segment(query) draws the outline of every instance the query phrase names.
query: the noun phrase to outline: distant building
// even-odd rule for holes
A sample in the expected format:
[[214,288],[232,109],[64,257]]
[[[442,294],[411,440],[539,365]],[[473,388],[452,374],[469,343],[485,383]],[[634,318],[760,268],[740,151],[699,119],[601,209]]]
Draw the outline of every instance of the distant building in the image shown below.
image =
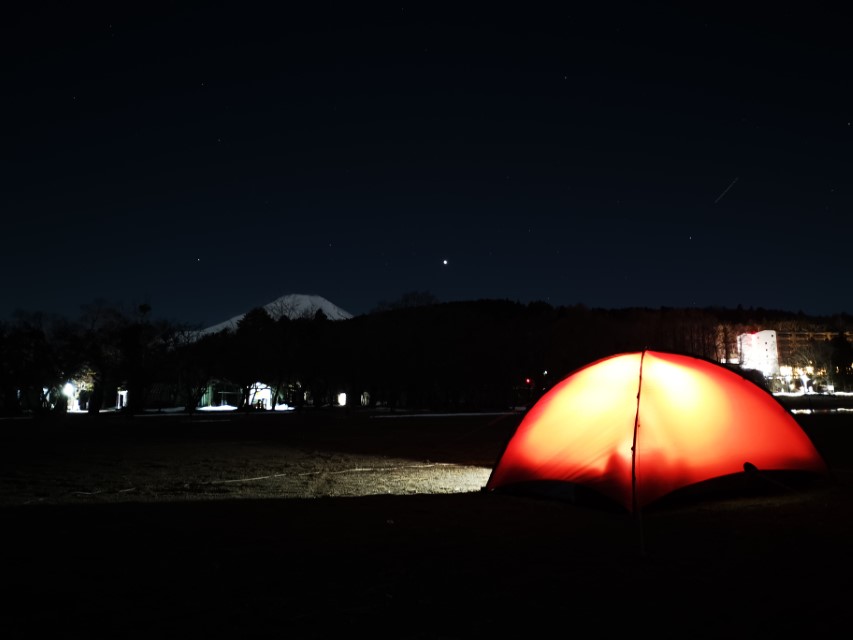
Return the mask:
[[772,330],[764,330],[759,332],[739,334],[738,340],[739,363],[742,368],[758,370],[767,378],[778,375],[780,371],[779,358],[777,346],[776,332]]
[[[798,355],[808,351],[816,344],[826,343],[830,342],[839,335],[839,331],[777,331],[777,345],[780,362],[784,364],[793,364],[797,359]],[[848,342],[853,341],[853,333],[845,331],[841,333]]]

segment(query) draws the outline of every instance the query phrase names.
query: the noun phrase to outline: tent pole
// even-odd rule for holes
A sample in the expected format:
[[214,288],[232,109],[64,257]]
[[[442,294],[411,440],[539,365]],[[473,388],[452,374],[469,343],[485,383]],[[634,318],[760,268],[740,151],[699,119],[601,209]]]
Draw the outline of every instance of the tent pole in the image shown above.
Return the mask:
[[639,421],[640,402],[642,386],[643,363],[646,350],[644,349],[641,355],[637,396],[637,406],[633,431],[632,450],[632,500],[633,512],[638,521],[639,526],[640,546],[640,551],[641,555],[645,555],[644,536],[642,522],[642,515],[637,492],[637,480],[636,467],[638,431],[640,426]]

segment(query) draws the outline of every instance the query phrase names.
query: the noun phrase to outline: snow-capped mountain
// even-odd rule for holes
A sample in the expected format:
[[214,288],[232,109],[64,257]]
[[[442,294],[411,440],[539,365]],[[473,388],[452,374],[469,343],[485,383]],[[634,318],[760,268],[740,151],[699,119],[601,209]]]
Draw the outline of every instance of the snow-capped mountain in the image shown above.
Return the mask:
[[[352,314],[338,307],[326,299],[318,295],[288,294],[262,306],[275,321],[285,316],[291,319],[306,318],[313,318],[317,311],[321,310],[329,320],[343,320],[353,318]],[[202,330],[200,334],[208,334],[215,333],[225,330],[236,330],[238,323],[245,315],[245,313]]]

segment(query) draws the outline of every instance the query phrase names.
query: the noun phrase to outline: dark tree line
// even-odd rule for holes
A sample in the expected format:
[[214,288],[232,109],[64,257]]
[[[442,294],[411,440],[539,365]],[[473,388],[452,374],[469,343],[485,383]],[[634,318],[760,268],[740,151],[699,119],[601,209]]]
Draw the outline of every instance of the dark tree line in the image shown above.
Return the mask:
[[853,351],[844,334],[852,327],[849,316],[818,318],[760,309],[592,309],[582,306],[556,307],[540,302],[524,304],[503,300],[440,303],[422,293],[349,320],[331,321],[319,311],[314,317],[273,319],[262,307],[247,312],[234,331],[205,334],[174,323],[154,319],[146,305],[126,312],[106,305],[90,305],[77,321],[37,314],[21,314],[0,327],[0,411],[5,414],[65,412],[63,386],[71,379],[84,382],[83,398],[90,413],[112,405],[119,389],[127,390],[127,404],[121,409],[131,415],[144,409],[179,406],[193,411],[212,382],[226,383],[239,390],[241,408],[248,410],[251,388],[259,380],[272,388],[274,406],[280,402],[320,406],[332,404],[337,392],[346,391],[349,405],[418,409],[504,409],[519,402],[529,402],[577,368],[616,353],[649,349],[685,353],[718,361],[731,355],[739,333],[771,328],[835,331],[837,338],[814,345],[816,352],[802,357],[823,360],[838,389],[853,387]]

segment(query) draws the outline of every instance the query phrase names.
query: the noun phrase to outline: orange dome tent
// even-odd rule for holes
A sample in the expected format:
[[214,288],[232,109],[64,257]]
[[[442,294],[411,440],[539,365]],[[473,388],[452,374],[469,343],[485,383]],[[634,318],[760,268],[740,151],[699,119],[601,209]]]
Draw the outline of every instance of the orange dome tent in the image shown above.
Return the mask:
[[683,487],[756,468],[760,471],[803,471],[822,475],[829,472],[826,463],[795,419],[770,393],[730,369],[705,359],[662,352],[645,351],[615,355],[595,362],[572,373],[542,396],[520,423],[490,475],[485,490],[525,486],[561,484],[590,489],[633,512]]

